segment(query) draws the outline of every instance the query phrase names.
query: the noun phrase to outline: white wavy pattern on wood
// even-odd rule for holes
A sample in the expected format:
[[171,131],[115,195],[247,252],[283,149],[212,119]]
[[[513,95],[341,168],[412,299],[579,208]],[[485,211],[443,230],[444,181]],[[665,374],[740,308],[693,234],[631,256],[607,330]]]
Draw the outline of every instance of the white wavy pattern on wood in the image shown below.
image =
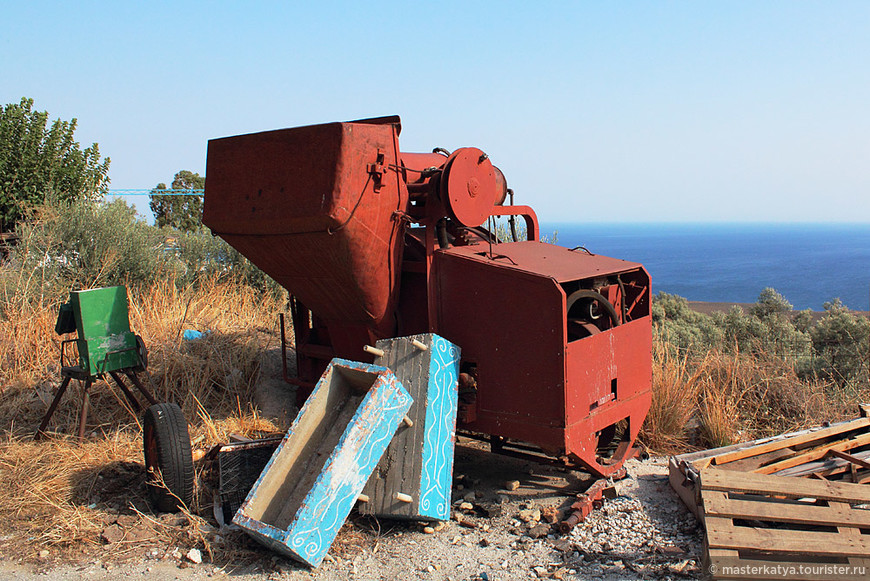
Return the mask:
[[381,380],[371,389],[340,440],[335,452],[329,459],[314,485],[303,506],[291,525],[292,530],[296,524],[299,528],[293,531],[290,547],[297,550],[307,561],[318,564],[325,555],[361,491],[411,404],[411,398],[397,380],[393,379],[397,390]]
[[432,336],[428,399],[424,440],[419,511],[421,515],[445,520],[449,518],[449,506],[451,487],[458,390],[458,377],[460,350],[457,346],[437,335]]
[[[239,513],[233,520],[265,544],[282,553],[289,554],[314,567],[318,566],[329,549],[369,476],[373,471],[403,418],[412,404],[412,398],[391,372],[383,367],[338,359],[334,359],[329,367],[338,364],[380,375],[361,402],[337,444],[288,527],[283,531]],[[264,473],[268,470],[314,399],[310,397],[299,413],[283,442],[267,465]],[[249,502],[263,479],[261,474],[243,506]]]

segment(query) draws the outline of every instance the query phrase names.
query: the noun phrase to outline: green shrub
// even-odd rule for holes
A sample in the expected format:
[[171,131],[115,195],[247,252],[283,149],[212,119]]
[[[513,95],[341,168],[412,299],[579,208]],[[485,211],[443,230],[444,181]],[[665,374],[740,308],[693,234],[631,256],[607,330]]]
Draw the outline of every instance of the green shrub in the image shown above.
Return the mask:
[[22,98],[19,104],[10,104],[0,107],[0,232],[12,230],[16,223],[48,199],[69,200],[84,199],[97,200],[108,191],[108,173],[109,159],[101,160],[98,145],[94,144],[83,150],[75,140],[76,120],[64,121],[57,119],[49,125],[49,114],[33,110],[33,99]]
[[870,321],[850,311],[838,298],[824,304],[825,314],[809,331],[815,356],[813,369],[819,375],[833,382],[842,389],[854,389],[868,382],[868,349],[870,349]]
[[686,299],[676,295],[660,292],[654,298],[652,305],[652,320],[659,339],[672,347],[680,350],[693,349],[704,351],[722,343],[724,336],[724,331],[711,316],[697,312],[690,308]]
[[252,287],[258,290],[271,293],[276,296],[286,291],[246,258],[222,239],[212,234],[208,228],[203,226],[196,230],[190,231],[179,231],[167,227],[161,229],[164,234],[175,237],[177,246],[177,257],[184,272],[183,279],[184,284],[195,284],[202,279],[215,277],[226,278]]
[[707,315],[692,310],[685,298],[661,292],[653,298],[652,319],[658,339],[677,349],[693,351],[698,357],[711,351],[761,357],[769,360],[778,359],[803,381],[821,380],[830,382],[839,388],[855,390],[868,381],[868,354],[870,350],[870,322],[846,308],[838,299],[825,304],[825,315],[815,323],[813,313],[809,311],[795,312],[786,298],[772,288],[765,288],[747,312],[738,305],[724,313],[718,312]]
[[20,222],[16,230],[20,240],[5,267],[4,296],[9,300],[12,296],[26,300],[37,299],[50,302],[61,299],[73,288],[89,288],[122,284],[134,286],[150,284],[159,277],[174,276],[175,267],[159,250],[161,239],[158,232],[136,216],[135,211],[121,199],[106,203],[79,200],[68,202],[59,202],[39,208],[35,220]]
[[159,282],[172,281],[179,287],[196,286],[207,280],[223,279],[281,296],[283,289],[222,240],[214,236],[204,227],[190,233],[148,225],[121,199],[108,202],[76,201],[55,203],[39,207],[34,220],[19,223],[17,230],[20,240],[6,264],[0,267],[0,300],[5,302],[24,301],[48,304],[64,300],[71,289],[123,285],[134,290],[152,286]]

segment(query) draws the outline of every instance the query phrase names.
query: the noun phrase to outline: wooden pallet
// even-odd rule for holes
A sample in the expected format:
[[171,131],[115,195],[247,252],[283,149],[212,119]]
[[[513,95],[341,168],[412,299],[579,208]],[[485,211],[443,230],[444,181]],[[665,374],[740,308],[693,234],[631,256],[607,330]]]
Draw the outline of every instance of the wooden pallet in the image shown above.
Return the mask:
[[700,520],[703,516],[699,507],[699,491],[696,485],[701,471],[708,467],[715,467],[737,473],[775,474],[781,476],[795,476],[860,483],[870,482],[870,407],[862,405],[860,418],[854,420],[716,449],[674,456],[669,463],[671,484],[684,502]]
[[701,471],[699,484],[706,532],[707,566],[714,579],[802,579],[837,580],[870,578],[870,487],[859,484],[736,472],[708,466]]

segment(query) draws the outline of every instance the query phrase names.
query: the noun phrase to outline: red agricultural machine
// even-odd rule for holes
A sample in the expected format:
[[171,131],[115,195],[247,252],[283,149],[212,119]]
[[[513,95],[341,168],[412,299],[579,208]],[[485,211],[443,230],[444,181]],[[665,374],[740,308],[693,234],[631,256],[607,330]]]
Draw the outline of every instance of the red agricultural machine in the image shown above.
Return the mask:
[[[494,451],[551,458],[605,477],[619,469],[628,455],[650,406],[651,358],[650,279],[642,265],[540,242],[537,218],[531,207],[504,204],[513,197],[503,174],[481,150],[469,147],[450,152],[439,148],[430,153],[406,153],[399,150],[400,119],[396,116],[271,131],[211,140],[208,149],[204,223],[291,293],[299,392],[303,399],[333,357],[372,361],[363,348],[382,338],[434,332],[461,347],[458,431],[489,440]],[[509,216],[510,241],[499,240],[493,226],[496,216]],[[525,228],[516,228],[515,218],[523,217]]]

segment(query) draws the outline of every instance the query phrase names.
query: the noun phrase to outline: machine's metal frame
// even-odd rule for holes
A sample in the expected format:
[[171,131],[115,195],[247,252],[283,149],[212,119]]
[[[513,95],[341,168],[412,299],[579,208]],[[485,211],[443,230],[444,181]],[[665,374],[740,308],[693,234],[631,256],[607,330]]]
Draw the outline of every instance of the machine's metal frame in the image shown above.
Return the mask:
[[[402,127],[397,116],[346,123],[334,123],[212,140],[209,145],[204,222],[291,292],[299,393],[303,401],[332,357],[371,361],[361,348],[381,338],[435,332],[461,347],[459,430],[488,436],[496,450],[526,453],[530,447],[567,465],[579,466],[599,475],[615,474],[629,454],[650,405],[651,367],[650,281],[642,265],[542,243],[537,218],[530,206],[504,205],[509,193],[504,176],[481,150],[474,148],[419,154],[400,152],[397,140]],[[527,240],[501,241],[493,234],[493,216],[523,217]]]

